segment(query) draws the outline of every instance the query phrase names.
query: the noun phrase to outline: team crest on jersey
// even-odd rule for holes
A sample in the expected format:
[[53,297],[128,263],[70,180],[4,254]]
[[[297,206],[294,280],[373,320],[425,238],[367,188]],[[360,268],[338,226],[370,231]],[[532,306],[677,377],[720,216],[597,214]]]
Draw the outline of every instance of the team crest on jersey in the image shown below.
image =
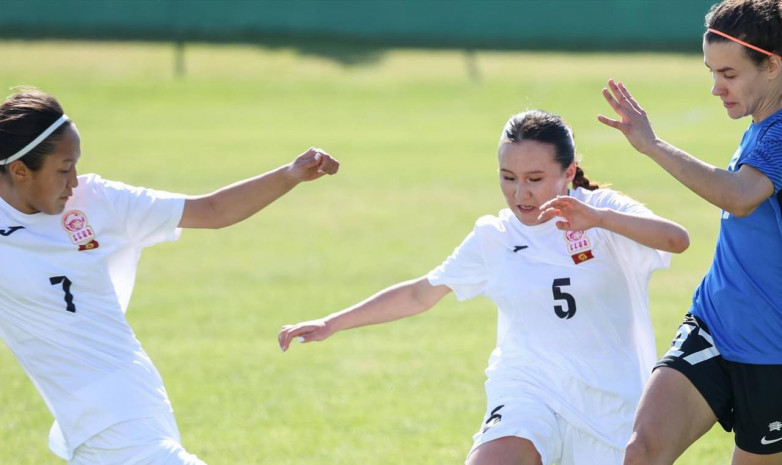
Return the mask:
[[92,228],[90,227],[85,214],[78,210],[71,210],[64,214],[62,218],[62,222],[63,228],[67,231],[72,242],[77,245],[79,251],[90,250],[97,248],[99,244],[95,239],[95,234]]
[[565,231],[564,236],[567,246],[568,252],[576,265],[588,260],[594,258],[591,248],[591,245],[588,237],[585,231]]

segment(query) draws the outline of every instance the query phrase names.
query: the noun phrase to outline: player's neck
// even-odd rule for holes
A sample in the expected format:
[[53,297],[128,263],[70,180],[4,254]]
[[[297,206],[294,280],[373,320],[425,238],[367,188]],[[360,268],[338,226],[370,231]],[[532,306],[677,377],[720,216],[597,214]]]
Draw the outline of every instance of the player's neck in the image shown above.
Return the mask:
[[10,178],[10,174],[6,173],[0,174],[0,197],[9,205],[20,212],[24,212],[24,203],[21,199],[18,192]]

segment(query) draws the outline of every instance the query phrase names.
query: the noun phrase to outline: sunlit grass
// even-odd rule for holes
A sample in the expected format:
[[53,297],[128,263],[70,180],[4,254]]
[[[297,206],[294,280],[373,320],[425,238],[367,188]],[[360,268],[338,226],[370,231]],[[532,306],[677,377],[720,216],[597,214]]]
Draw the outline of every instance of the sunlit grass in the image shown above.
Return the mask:
[[[186,231],[179,243],[154,247],[143,258],[128,318],[166,380],[186,447],[212,464],[340,464],[461,463],[484,411],[483,368],[494,342],[496,315],[491,302],[483,299],[460,304],[450,297],[429,313],[406,321],[339,334],[327,343],[295,347],[284,356],[275,345],[279,326],[344,308],[387,285],[424,274],[443,260],[471,229],[475,218],[503,208],[496,175],[496,142],[507,116],[530,107],[561,113],[573,126],[587,176],[627,193],[690,229],[692,247],[652,281],[651,310],[660,351],[664,350],[689,304],[690,295],[709,265],[718,225],[718,212],[638,154],[617,133],[596,121],[596,114],[611,112],[599,93],[609,76],[624,80],[636,94],[664,138],[721,167],[726,164],[746,123],[729,121],[709,93],[709,77],[699,55],[611,55],[399,50],[370,52],[365,63],[347,67],[325,56],[305,55],[294,49],[233,46],[187,45],[184,76],[175,76],[174,47],[167,44],[0,42],[0,88],[33,83],[57,96],[81,131],[84,153],[79,169],[138,185],[197,194],[278,166],[310,146],[324,147],[343,162],[340,175],[300,187],[246,223],[221,231]],[[45,448],[50,418],[42,401],[4,346],[0,350],[0,464],[60,464]],[[728,461],[732,437],[714,431],[676,463],[690,465]]]

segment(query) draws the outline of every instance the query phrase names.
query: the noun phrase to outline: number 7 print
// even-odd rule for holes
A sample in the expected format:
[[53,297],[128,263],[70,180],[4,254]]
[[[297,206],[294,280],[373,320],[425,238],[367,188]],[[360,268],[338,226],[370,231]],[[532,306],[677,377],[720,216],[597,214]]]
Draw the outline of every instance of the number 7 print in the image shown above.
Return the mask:
[[54,285],[62,283],[62,288],[65,294],[64,298],[66,305],[66,310],[74,313],[76,312],[76,308],[73,302],[73,294],[69,291],[72,283],[66,276],[56,276],[48,278],[52,286]]

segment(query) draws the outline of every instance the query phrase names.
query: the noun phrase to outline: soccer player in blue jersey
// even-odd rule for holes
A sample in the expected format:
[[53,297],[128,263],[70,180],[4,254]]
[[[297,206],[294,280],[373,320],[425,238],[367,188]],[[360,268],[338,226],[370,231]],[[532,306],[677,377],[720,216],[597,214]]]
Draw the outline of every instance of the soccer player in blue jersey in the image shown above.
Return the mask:
[[660,359],[645,390],[636,415],[633,435],[626,450],[625,464],[670,464],[717,422],[735,435],[734,465],[782,464],[782,266],[782,27],[782,2],[778,0],[725,0],[709,9],[703,41],[704,61],[713,76],[712,94],[720,98],[731,119],[751,116],[751,121],[726,169],[715,168],[657,137],[643,109],[622,83],[611,80],[603,95],[620,118],[616,120],[600,115],[598,120],[621,131],[638,151],[648,156],[687,187],[722,210],[720,231],[712,266],[693,295],[692,304],[668,352]]

